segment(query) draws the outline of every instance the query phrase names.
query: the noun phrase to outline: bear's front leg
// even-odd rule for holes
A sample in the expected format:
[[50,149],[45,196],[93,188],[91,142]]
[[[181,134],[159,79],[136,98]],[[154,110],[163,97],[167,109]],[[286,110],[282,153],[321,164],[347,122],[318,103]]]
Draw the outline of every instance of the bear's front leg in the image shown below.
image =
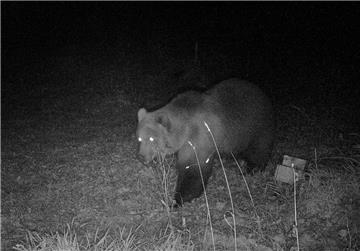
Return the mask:
[[206,164],[203,161],[202,170],[201,168],[203,181],[202,183],[199,167],[198,164],[193,163],[189,165],[179,162],[176,166],[178,173],[175,195],[176,206],[182,206],[184,202],[188,202],[195,198],[199,197],[203,192],[204,188],[207,184],[212,172],[212,167],[211,163]]

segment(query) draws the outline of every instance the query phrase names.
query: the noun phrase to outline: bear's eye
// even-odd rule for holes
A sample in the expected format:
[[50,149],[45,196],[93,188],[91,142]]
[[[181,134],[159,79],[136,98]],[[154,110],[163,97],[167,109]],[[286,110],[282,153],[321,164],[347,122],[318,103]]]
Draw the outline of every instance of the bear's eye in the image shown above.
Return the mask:
[[154,138],[153,137],[149,137],[149,139],[152,143],[154,140]]
[[141,142],[142,142],[142,138],[140,137],[138,137],[138,141]]

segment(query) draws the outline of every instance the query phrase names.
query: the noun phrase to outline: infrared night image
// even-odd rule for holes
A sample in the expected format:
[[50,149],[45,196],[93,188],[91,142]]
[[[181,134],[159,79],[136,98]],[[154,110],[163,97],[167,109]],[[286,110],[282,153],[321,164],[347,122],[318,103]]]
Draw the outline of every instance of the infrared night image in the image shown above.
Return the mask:
[[19,2],[1,1],[1,250],[256,250],[360,250],[360,5],[356,2],[193,2]]

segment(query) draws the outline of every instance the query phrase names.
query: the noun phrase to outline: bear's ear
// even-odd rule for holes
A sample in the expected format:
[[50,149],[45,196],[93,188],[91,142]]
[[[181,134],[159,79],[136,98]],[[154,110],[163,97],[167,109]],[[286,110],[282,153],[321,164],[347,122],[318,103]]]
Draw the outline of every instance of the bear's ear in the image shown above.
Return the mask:
[[160,124],[168,130],[166,131],[170,131],[171,127],[171,123],[169,117],[165,114],[159,114],[156,118],[156,122]]
[[146,109],[145,108],[141,108],[140,110],[139,108],[138,115],[138,120],[139,122],[144,118],[147,113]]

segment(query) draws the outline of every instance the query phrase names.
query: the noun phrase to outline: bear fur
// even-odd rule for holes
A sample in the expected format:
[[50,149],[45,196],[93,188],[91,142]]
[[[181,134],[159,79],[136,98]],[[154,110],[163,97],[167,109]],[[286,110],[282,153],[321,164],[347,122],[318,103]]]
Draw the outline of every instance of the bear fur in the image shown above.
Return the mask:
[[[263,169],[267,163],[271,153],[274,134],[274,123],[271,102],[258,87],[248,82],[234,78],[223,81],[204,92],[189,91],[178,95],[166,105],[150,113],[143,108],[138,111],[138,119],[137,136],[140,143],[139,155],[147,164],[159,155],[176,154],[177,181],[175,195],[176,204],[180,205],[197,197],[203,193],[203,184],[201,180],[202,174],[205,187],[212,172],[212,161],[217,152],[211,136],[204,123],[207,123],[214,137],[220,152],[226,154],[233,153],[245,160],[250,167],[256,167]],[[192,147],[189,142],[195,147],[196,156]],[[197,157],[201,167],[201,174],[199,169]]]

